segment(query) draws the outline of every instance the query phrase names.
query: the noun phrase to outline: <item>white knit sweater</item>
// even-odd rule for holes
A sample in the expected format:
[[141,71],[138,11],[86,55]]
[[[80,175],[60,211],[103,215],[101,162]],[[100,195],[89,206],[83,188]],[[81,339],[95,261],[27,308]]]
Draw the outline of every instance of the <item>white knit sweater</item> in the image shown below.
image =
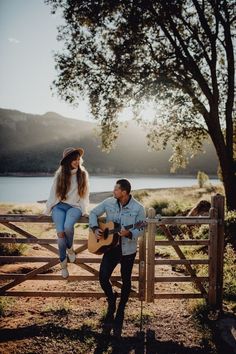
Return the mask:
[[[76,172],[77,172],[77,169],[73,169],[72,171],[71,169],[71,183],[69,191],[67,193],[66,200],[65,198],[62,202],[70,205],[73,207],[81,209],[82,213],[82,215],[84,215],[88,213],[89,200],[89,189],[87,189],[87,193],[86,193],[85,197],[81,198],[78,193],[78,188]],[[53,207],[62,200],[57,197],[56,193],[56,189],[57,179],[59,172],[58,170],[54,178],[49,197],[46,203],[46,207],[44,211],[43,212],[44,215],[50,215]]]

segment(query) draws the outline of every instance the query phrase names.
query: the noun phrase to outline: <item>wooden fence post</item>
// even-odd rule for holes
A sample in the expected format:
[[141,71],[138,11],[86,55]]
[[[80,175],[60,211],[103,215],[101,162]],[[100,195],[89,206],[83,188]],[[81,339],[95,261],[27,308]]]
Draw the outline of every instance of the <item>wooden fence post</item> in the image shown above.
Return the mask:
[[146,297],[146,229],[145,229],[142,237],[139,238],[139,297],[140,301],[145,301]]
[[[217,224],[210,224],[209,229],[209,235],[210,243],[208,248],[209,258],[209,281],[208,300],[208,304],[212,307],[216,307],[216,303],[217,281],[217,247],[218,235],[217,237],[218,228]],[[215,196],[212,196],[211,201],[211,207],[209,212],[211,220],[212,219],[217,219],[218,217]]]
[[[154,295],[155,275],[155,242],[156,228],[156,224],[154,223],[148,223],[148,229],[147,250],[147,302],[154,302]],[[148,218],[152,219],[155,218],[155,209],[153,208],[149,208],[148,211]]]
[[218,229],[217,236],[218,236],[217,245],[217,286],[216,291],[217,289],[216,300],[216,305],[219,310],[222,310],[223,294],[223,274],[224,252],[224,215],[225,211],[224,209],[225,203],[225,199],[223,195],[217,194],[215,197],[215,207],[217,208],[218,212],[218,226],[217,224]]

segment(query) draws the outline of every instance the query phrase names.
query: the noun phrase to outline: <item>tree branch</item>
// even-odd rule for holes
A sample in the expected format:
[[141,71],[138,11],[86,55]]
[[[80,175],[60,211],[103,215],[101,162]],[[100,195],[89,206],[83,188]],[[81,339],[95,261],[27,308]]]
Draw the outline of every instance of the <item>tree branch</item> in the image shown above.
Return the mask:
[[[183,58],[186,70],[189,70],[187,65],[190,65],[192,72],[192,74],[195,79],[198,83],[203,92],[207,98],[209,102],[210,105],[212,101],[212,94],[199,68],[194,60],[191,55],[188,49],[175,24],[171,17],[170,18],[170,25],[174,35],[175,35],[179,42],[186,56],[186,58],[184,57],[178,47],[175,43],[176,42],[172,41],[178,49],[178,51]],[[171,37],[171,35],[168,36]],[[166,32],[169,34],[167,31]]]

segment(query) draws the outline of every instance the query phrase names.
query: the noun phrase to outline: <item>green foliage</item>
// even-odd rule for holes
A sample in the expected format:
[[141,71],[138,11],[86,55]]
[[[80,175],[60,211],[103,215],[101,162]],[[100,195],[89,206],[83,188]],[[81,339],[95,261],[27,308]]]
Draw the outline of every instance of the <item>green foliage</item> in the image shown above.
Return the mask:
[[208,239],[209,237],[209,226],[207,225],[200,225],[202,226],[198,227],[194,230],[193,229],[193,234],[195,239]]
[[206,186],[207,185],[209,185],[209,178],[207,174],[201,171],[198,171],[197,177],[199,188],[202,188]]
[[[172,139],[173,149],[172,163],[183,165],[202,145],[202,140],[209,134],[206,123],[208,110],[207,103],[215,104],[211,97],[212,75],[217,75],[217,83],[220,94],[220,108],[224,108],[227,97],[227,92],[224,78],[227,77],[227,63],[224,56],[225,48],[228,44],[225,32],[224,16],[226,11],[229,17],[233,19],[233,5],[222,1],[213,8],[209,2],[202,7],[193,1],[169,2],[160,1],[152,2],[122,2],[107,1],[95,3],[87,0],[45,0],[52,8],[52,14],[62,8],[66,25],[59,27],[59,39],[65,43],[65,51],[55,56],[59,77],[54,83],[60,96],[69,103],[77,102],[79,92],[83,95],[88,94],[90,101],[92,114],[100,122],[102,129],[101,135],[104,148],[109,150],[113,140],[117,138],[119,129],[118,116],[121,109],[127,105],[133,105],[136,114],[147,104],[147,100],[151,101],[158,111],[152,123],[152,129],[148,136],[150,147],[155,148],[159,146],[165,147],[167,140]],[[213,55],[212,50],[217,47],[216,66],[212,67],[210,59]],[[219,115],[225,115],[223,110],[219,109]],[[220,119],[216,115],[210,119]],[[226,26],[231,30],[229,21]],[[216,20],[218,25],[214,26]]]
[[225,227],[229,227],[232,224],[236,224],[236,210],[233,210],[226,212],[225,217]]
[[164,200],[154,200],[151,205],[151,208],[152,206],[155,210],[157,215],[158,214],[164,215],[163,214],[163,210],[167,208],[169,206],[169,202],[170,201],[162,199]]
[[186,208],[182,203],[175,201],[171,201],[168,206],[168,207],[163,209],[163,215],[168,216],[174,216],[179,214],[183,214],[186,209]]
[[226,241],[231,243],[235,243],[236,237],[236,210],[232,210],[225,213],[225,231]]
[[236,276],[235,278],[236,270],[236,254],[231,245],[227,244],[225,249],[224,258],[224,284],[223,282],[224,287],[224,291],[223,295],[224,299],[234,301],[236,301]]
[[170,200],[161,199],[163,200],[156,200],[152,201],[151,206],[152,207],[155,209],[156,213],[156,214],[160,214],[164,216],[174,216],[178,214],[182,214],[184,213],[186,209],[186,205],[184,203],[175,201],[174,200],[168,201]]

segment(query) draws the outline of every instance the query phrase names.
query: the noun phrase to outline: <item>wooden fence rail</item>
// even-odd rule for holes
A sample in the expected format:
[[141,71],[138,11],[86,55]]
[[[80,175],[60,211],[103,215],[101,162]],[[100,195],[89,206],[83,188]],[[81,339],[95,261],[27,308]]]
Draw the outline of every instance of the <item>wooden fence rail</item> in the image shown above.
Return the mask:
[[[189,216],[163,217],[156,215],[153,207],[148,210],[147,220],[148,226],[143,236],[139,238],[138,256],[134,263],[138,265],[138,274],[132,276],[132,281],[138,282],[138,290],[132,289],[131,296],[151,302],[157,299],[173,298],[177,299],[186,298],[205,298],[210,306],[221,308],[222,304],[223,274],[224,226],[224,197],[218,194],[212,197],[209,216],[187,217]],[[53,256],[40,256],[36,257],[26,256],[0,256],[0,264],[13,263],[45,263],[25,274],[0,273],[0,280],[3,284],[0,288],[0,296],[50,296],[83,297],[90,296],[99,298],[105,295],[101,292],[55,291],[24,291],[17,289],[17,286],[28,280],[63,280],[62,276],[55,274],[43,274],[59,263],[56,239],[39,238],[22,228],[19,224],[36,223],[52,223],[51,217],[45,216],[39,218],[37,215],[0,215],[0,223],[22,237],[0,237],[0,244],[37,244],[51,252]],[[102,257],[83,255],[82,253],[87,250],[87,240],[74,239],[75,251],[79,255],[75,264],[81,269],[87,271],[89,275],[71,275],[67,281],[82,281],[89,282],[94,281],[98,282],[99,272],[93,265],[100,263]],[[171,229],[175,225],[186,225],[186,227],[209,225],[209,239],[178,239],[172,234]],[[164,293],[156,292],[155,288],[160,283],[173,283],[192,282],[197,290],[190,293],[176,293],[172,292]],[[208,257],[201,259],[188,259],[180,246],[206,246],[208,250]],[[160,265],[165,266],[181,265],[185,267],[187,276],[157,276],[157,272]],[[171,246],[176,254],[177,259],[156,259],[156,248],[164,246]],[[201,265],[208,268],[208,274],[203,276],[197,276],[194,266]],[[112,276],[111,280],[119,289],[122,285],[120,276]],[[158,240],[156,230],[157,226],[167,240]],[[88,218],[80,218],[79,224],[88,224]]]

